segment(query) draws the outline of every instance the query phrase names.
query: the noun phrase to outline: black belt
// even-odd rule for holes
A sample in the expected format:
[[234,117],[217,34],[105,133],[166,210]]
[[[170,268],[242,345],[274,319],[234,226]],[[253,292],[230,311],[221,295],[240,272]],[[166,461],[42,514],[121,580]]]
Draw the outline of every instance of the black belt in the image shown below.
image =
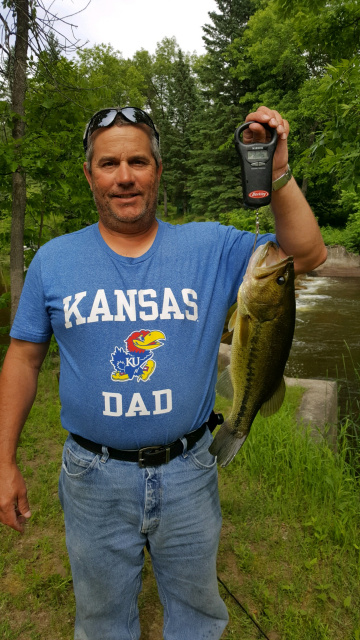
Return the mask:
[[[146,447],[136,450],[121,450],[110,447],[107,447],[109,457],[119,460],[132,462],[136,462],[143,468],[149,466],[157,466],[168,463],[183,452],[184,448],[182,440],[178,440],[167,445],[152,446]],[[187,450],[190,450],[195,444],[204,434],[207,427],[212,432],[217,425],[223,423],[223,415],[212,412],[208,421],[202,425],[196,430],[189,433],[184,436],[187,441]],[[96,454],[102,455],[104,446],[91,441],[76,434],[71,433],[72,437],[80,446]]]

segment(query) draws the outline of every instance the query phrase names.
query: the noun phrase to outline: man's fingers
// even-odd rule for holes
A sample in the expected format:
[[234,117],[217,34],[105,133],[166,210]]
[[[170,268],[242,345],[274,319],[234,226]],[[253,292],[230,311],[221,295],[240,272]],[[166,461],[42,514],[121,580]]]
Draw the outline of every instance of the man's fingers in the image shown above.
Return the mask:
[[13,505],[7,509],[3,508],[1,512],[1,522],[6,525],[21,533],[25,532],[24,531],[24,527],[25,517],[20,514],[17,509],[16,505]]
[[21,533],[25,532],[24,531],[24,525],[31,516],[31,514],[28,504],[24,513],[19,507],[15,505],[10,516],[10,520],[7,524],[13,528]]
[[281,139],[285,139],[288,137],[290,129],[289,122],[285,119],[283,119],[283,121],[284,133],[280,135]]
[[27,496],[26,492],[24,495],[19,495],[18,500],[17,508],[17,512],[21,515],[26,519],[30,518],[31,517],[31,513],[27,497]]
[[18,503],[15,508],[15,513],[17,522],[20,528],[17,530],[24,531],[24,525],[27,520],[31,517],[31,512],[30,510],[26,492],[25,494],[19,495],[18,499]]
[[289,124],[287,120],[283,119],[280,113],[275,110],[272,110],[264,106],[260,106],[255,113],[253,112],[247,115],[246,121],[255,120],[256,124],[251,124],[249,128],[253,133],[255,142],[259,141],[260,142],[265,140],[262,133],[265,129],[256,123],[267,123],[270,127],[276,128],[278,134],[281,139],[287,139],[289,132]]
[[24,530],[24,524],[31,516],[27,495],[26,486],[21,474],[16,465],[11,464],[5,468],[4,464],[1,469],[1,474],[0,485],[1,489],[0,502],[0,522],[22,533]]
[[270,140],[270,132],[265,130],[262,124],[268,124],[271,128],[276,128],[278,136],[277,144],[273,161],[273,180],[283,174],[286,169],[288,161],[288,157],[287,138],[289,134],[289,124],[287,120],[283,119],[280,113],[263,105],[253,112],[248,114],[246,118],[246,122],[254,121],[243,133],[243,141],[245,144],[254,143],[263,143]]

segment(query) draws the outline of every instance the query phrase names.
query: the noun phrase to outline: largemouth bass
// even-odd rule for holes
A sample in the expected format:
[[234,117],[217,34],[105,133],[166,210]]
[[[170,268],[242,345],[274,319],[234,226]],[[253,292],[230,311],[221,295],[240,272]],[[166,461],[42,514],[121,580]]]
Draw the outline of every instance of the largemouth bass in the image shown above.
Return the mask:
[[250,260],[242,283],[238,292],[237,307],[229,322],[229,330],[233,330],[233,335],[230,364],[219,378],[216,389],[219,394],[233,399],[231,413],[218,432],[209,450],[212,454],[217,456],[219,464],[224,467],[230,463],[246,439],[254,419],[259,410],[261,414],[266,417],[276,412],[282,404],[285,394],[285,383],[283,375],[292,342],[295,323],[295,302],[294,267],[293,256],[279,261],[279,249],[275,243],[268,242],[256,249]]

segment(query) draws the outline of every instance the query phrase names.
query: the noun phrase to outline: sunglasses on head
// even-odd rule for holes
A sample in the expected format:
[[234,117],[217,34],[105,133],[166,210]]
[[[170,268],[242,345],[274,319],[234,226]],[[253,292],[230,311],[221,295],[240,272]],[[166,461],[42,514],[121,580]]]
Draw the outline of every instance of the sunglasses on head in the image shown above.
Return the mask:
[[118,113],[121,113],[126,120],[134,124],[142,123],[148,125],[154,132],[156,139],[159,145],[159,135],[155,127],[153,122],[147,113],[138,108],[132,107],[127,107],[123,108],[113,108],[103,109],[94,114],[87,125],[85,131],[83,138],[83,146],[86,153],[88,146],[88,141],[93,132],[102,127],[107,127],[113,124]]

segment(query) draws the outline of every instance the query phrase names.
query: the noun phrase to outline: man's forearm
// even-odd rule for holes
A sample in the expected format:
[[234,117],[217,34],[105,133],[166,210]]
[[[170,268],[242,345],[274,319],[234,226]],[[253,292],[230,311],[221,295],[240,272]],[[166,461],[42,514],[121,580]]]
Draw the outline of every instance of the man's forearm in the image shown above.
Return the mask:
[[294,256],[295,273],[305,273],[314,269],[326,260],[327,252],[317,222],[309,205],[293,177],[285,186],[272,194],[272,209],[274,214],[277,240],[284,254]]
[[20,434],[36,395],[38,375],[42,363],[48,348],[48,343],[35,344],[17,340],[13,340],[10,345],[4,363],[0,379],[0,522],[22,533],[25,521],[31,516],[25,483],[16,463],[16,452]]
[[34,371],[30,370],[23,366],[16,371],[14,369],[10,372],[3,372],[0,384],[0,462],[15,462],[17,445],[23,427],[36,395],[37,383],[37,377]]
[[26,342],[19,345],[20,341],[14,341],[10,346],[5,360],[0,378],[0,462],[15,462],[16,450],[20,434],[36,395],[38,375],[48,344],[37,345],[33,348],[37,356],[33,354],[31,344],[28,350]]

